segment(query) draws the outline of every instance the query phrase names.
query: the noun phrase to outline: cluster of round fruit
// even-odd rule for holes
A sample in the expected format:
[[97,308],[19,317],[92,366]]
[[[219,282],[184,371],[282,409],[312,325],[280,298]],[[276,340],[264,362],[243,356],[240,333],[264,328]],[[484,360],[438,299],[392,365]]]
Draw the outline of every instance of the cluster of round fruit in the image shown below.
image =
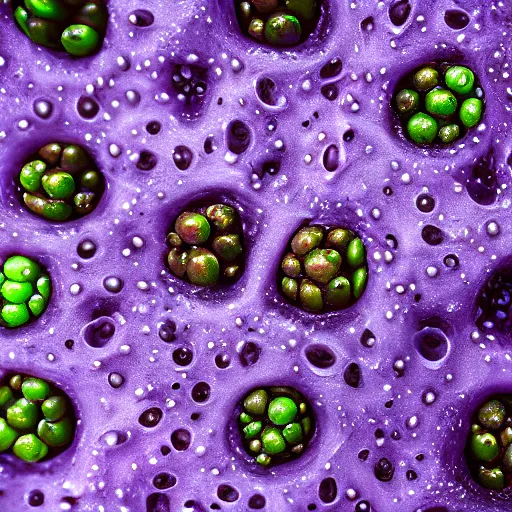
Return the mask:
[[257,40],[266,42],[274,46],[293,46],[306,39],[315,29],[319,16],[319,1],[313,0],[235,0],[237,15],[241,28],[252,37]]
[[175,276],[199,286],[211,286],[222,281],[231,282],[239,277],[243,269],[244,259],[242,227],[238,213],[233,207],[223,204],[214,204],[182,212],[175,222],[174,230],[167,235],[167,242],[171,248],[167,259],[170,270]]
[[49,220],[56,221],[66,221],[73,217],[83,216],[93,211],[100,199],[104,189],[104,181],[102,173],[97,169],[84,149],[77,145],[69,145],[57,143],[52,143],[45,146],[23,167],[19,176],[19,181],[24,192],[23,199],[27,207],[35,213]]
[[499,491],[512,486],[512,395],[500,395],[485,402],[477,411],[468,440],[466,452],[469,467],[476,479],[483,487]]
[[32,260],[23,256],[15,255],[6,260],[0,273],[0,302],[1,308],[0,325],[13,328],[21,326],[29,322],[32,316],[39,317],[46,309],[51,293],[51,281],[48,275],[44,274],[38,264]]
[[299,301],[305,310],[319,313],[323,311],[344,309],[355,303],[364,293],[368,279],[368,271],[365,247],[362,240],[351,230],[339,227],[328,229],[322,226],[309,226],[300,229],[292,238],[289,250],[282,258],[280,284],[283,294],[294,303]]
[[435,142],[443,144],[450,144],[461,138],[468,130],[476,126],[482,119],[484,107],[483,97],[484,93],[479,85],[473,72],[465,66],[432,63],[421,68],[403,79],[398,85],[394,99],[397,112],[401,120],[404,131],[411,140],[420,145],[431,144]]
[[75,430],[75,421],[72,407],[67,396],[46,381],[41,379],[17,374],[11,377],[6,384],[0,387],[0,453],[11,451],[15,456],[26,462],[35,462],[57,455],[73,441]]
[[304,453],[315,431],[314,417],[310,405],[303,395],[293,388],[289,387],[272,387],[268,388],[258,388],[249,393],[243,401],[242,407],[238,417],[243,444],[247,452],[257,464],[267,467],[271,465],[276,465],[298,457]]
[[71,55],[78,57],[88,56],[99,50],[105,35],[108,19],[108,12],[104,0],[23,0],[15,0],[14,17],[22,30],[34,43],[57,50],[65,50]]

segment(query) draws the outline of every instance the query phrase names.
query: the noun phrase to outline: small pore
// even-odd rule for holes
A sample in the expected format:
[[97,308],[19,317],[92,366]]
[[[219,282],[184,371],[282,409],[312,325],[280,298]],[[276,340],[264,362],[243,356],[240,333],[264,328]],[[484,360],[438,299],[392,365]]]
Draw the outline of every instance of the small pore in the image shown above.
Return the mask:
[[334,365],[336,361],[336,357],[334,353],[328,346],[321,344],[313,344],[306,348],[305,353],[306,357],[311,364],[316,367],[320,369],[325,369],[329,368]]
[[239,120],[235,120],[228,125],[226,139],[228,149],[233,153],[239,155],[245,152],[249,148],[251,141],[251,134],[247,125],[243,122]]
[[129,15],[129,21],[134,25],[142,28],[151,26],[154,22],[154,15],[150,11],[143,9],[138,9],[134,11]]
[[336,481],[331,476],[322,480],[320,484],[318,493],[321,501],[325,503],[330,503],[334,502],[336,498],[338,493]]
[[335,144],[333,144],[328,147],[324,153],[323,160],[323,164],[326,170],[330,172],[333,172],[337,170],[339,166],[339,147]]
[[108,317],[100,317],[87,325],[84,329],[83,334],[84,341],[91,347],[96,348],[103,348],[115,334],[115,325],[112,319]]
[[394,0],[391,4],[389,10],[389,16],[392,23],[396,26],[400,26],[404,25],[408,18],[411,12],[411,6],[408,0]]
[[465,28],[469,24],[470,18],[468,14],[465,11],[457,9],[450,9],[445,12],[444,19],[447,26],[454,30],[461,30]]
[[242,366],[247,367],[251,366],[257,363],[259,359],[261,352],[261,348],[256,343],[252,342],[246,342],[243,346],[241,351],[239,355]]

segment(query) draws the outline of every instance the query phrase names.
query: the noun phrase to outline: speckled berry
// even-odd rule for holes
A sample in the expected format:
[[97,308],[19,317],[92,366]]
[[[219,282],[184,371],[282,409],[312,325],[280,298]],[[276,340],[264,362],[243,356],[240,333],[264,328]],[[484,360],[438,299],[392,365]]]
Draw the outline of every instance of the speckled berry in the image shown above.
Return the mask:
[[420,91],[427,91],[432,89],[439,84],[439,74],[437,70],[431,67],[426,67],[416,72],[413,78],[414,86]]
[[316,227],[306,227],[301,229],[293,238],[291,244],[292,251],[298,256],[303,256],[312,250],[319,246],[323,238],[323,231],[320,227]]
[[271,16],[265,25],[265,39],[271,44],[277,46],[289,46],[297,44],[300,40],[302,32],[301,25],[298,19],[294,16],[286,14],[276,14],[278,15]]
[[505,418],[506,411],[504,405],[500,401],[496,400],[490,400],[481,407],[478,412],[478,419],[483,426],[488,429],[493,430],[500,428]]

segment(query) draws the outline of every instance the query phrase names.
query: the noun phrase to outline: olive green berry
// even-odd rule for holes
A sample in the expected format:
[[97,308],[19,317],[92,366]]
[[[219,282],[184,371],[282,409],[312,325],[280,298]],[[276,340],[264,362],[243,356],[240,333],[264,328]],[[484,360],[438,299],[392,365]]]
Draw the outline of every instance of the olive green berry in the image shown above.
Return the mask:
[[207,218],[200,214],[193,212],[183,212],[176,221],[175,226],[176,231],[182,240],[191,245],[200,245],[207,241],[210,235],[211,229]]
[[425,67],[420,70],[414,75],[413,80],[415,87],[420,91],[427,91],[437,86],[439,82],[439,76],[438,71],[433,68],[429,67]]
[[408,89],[404,89],[399,92],[396,97],[396,102],[398,110],[402,114],[409,113],[414,111],[418,108],[420,100],[418,93],[416,91]]
[[261,389],[252,392],[245,398],[244,403],[244,407],[247,412],[252,415],[259,416],[264,415],[268,402],[268,394],[265,390]]
[[292,240],[291,245],[292,250],[298,257],[303,256],[320,245],[323,238],[323,230],[319,227],[311,226],[313,227],[306,227],[299,230]]
[[292,252],[285,255],[282,261],[281,266],[282,269],[285,274],[290,277],[295,278],[299,276],[301,271],[301,266],[300,262],[296,256]]
[[289,46],[297,44],[300,40],[302,32],[301,25],[298,19],[294,16],[286,14],[276,14],[269,18],[265,25],[265,39],[271,44],[277,46]]
[[220,273],[220,268],[219,263],[215,255],[205,248],[197,248],[190,251],[187,263],[187,275],[192,284],[203,286],[209,286],[218,282]]
[[36,160],[26,164],[22,169],[20,176],[20,183],[27,191],[31,192],[35,192],[41,188],[41,181],[45,171],[46,171],[46,164],[40,160]]
[[323,301],[321,292],[320,288],[313,283],[309,279],[304,279],[301,283],[299,293],[302,306],[307,310],[314,312],[320,312],[323,308]]
[[460,134],[460,127],[456,124],[450,124],[442,127],[439,131],[439,137],[444,144],[448,144],[453,142],[459,138]]
[[334,307],[339,308],[343,308],[347,307],[350,303],[351,297],[351,287],[350,282],[346,278],[342,276],[338,276],[331,281],[327,286],[326,299],[326,303]]
[[481,424],[486,428],[492,430],[500,428],[504,421],[506,413],[505,407],[500,401],[496,400],[490,400],[481,407],[478,412],[478,419]]
[[226,261],[230,262],[236,259],[243,251],[239,235],[235,234],[229,235],[222,235],[214,239],[212,243],[212,247],[215,253],[222,259]]
[[294,301],[297,299],[298,289],[299,289],[298,282],[294,279],[288,277],[284,277],[281,284],[283,293],[288,299]]
[[320,283],[325,284],[332,280],[339,270],[342,262],[342,259],[339,253],[333,249],[314,249],[306,255],[304,263],[305,271],[309,278]]

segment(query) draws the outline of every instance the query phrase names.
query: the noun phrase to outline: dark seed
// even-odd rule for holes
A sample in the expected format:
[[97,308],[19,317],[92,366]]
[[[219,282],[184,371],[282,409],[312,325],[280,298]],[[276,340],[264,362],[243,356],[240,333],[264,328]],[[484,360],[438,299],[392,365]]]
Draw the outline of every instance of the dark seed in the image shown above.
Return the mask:
[[339,164],[339,149],[336,144],[331,144],[327,149],[324,154],[323,159],[323,164],[326,170],[330,172],[334,171],[338,168]]
[[273,106],[277,105],[278,101],[277,89],[276,85],[273,80],[267,77],[263,77],[258,80],[256,87],[256,93],[258,97],[263,103],[268,105]]
[[334,84],[330,84],[323,86],[321,89],[321,93],[324,97],[325,98],[330,101],[335,101],[338,97],[339,94],[337,86]]
[[152,153],[145,150],[140,153],[138,161],[136,165],[138,169],[145,171],[149,171],[153,169],[157,165],[158,161],[157,157]]
[[173,151],[173,160],[177,168],[182,171],[187,170],[190,166],[192,161],[193,155],[191,151],[188,147],[181,145],[176,147]]
[[394,473],[394,467],[390,460],[386,458],[381,458],[376,464],[374,470],[375,475],[377,479],[383,482],[387,482],[392,480]]
[[249,499],[248,506],[250,509],[259,510],[264,508],[266,504],[266,501],[265,497],[260,494],[255,494]]
[[470,19],[467,13],[461,10],[455,9],[448,9],[445,13],[444,19],[446,24],[451,28],[455,30],[460,30],[466,27],[469,23]]
[[171,436],[171,442],[176,451],[184,451],[188,449],[190,445],[191,441],[191,435],[189,431],[185,429],[178,429],[173,432]]
[[338,491],[336,481],[331,477],[322,480],[319,487],[319,492],[318,490],[320,500],[325,503],[332,503],[336,499]]
[[343,140],[346,142],[351,142],[353,139],[354,141],[355,135],[354,130],[350,129],[346,131],[343,136]]
[[34,490],[29,493],[28,498],[28,504],[32,507],[38,507],[44,504],[44,495],[41,491],[37,490]]
[[408,470],[406,474],[406,478],[410,481],[413,481],[417,479],[417,473],[413,470]]
[[373,332],[366,328],[361,337],[361,344],[366,347],[370,348],[374,345],[376,340],[376,336],[373,333]]
[[163,414],[162,410],[156,407],[152,407],[143,412],[140,416],[138,422],[143,426],[147,428],[153,428],[157,426],[162,418]]
[[363,462],[367,460],[369,456],[370,451],[366,449],[362,449],[358,454],[358,458]]
[[433,197],[428,194],[423,194],[419,195],[416,200],[416,205],[419,210],[423,213],[428,213],[432,212],[435,206],[435,201]]
[[201,403],[205,402],[209,399],[210,395],[210,386],[205,382],[199,382],[193,387],[192,392],[192,399],[196,402]]
[[434,246],[439,245],[443,242],[444,238],[444,234],[440,229],[435,226],[431,225],[426,225],[422,230],[422,239],[428,244]]
[[161,128],[161,124],[157,121],[151,121],[146,125],[146,129],[149,134],[154,135],[158,134],[160,132]]
[[176,323],[171,320],[166,320],[164,324],[159,328],[159,335],[162,340],[166,342],[172,342],[176,340],[175,331],[176,333]]
[[230,357],[226,354],[218,354],[215,358],[215,363],[217,367],[221,369],[225,369],[229,367],[230,363]]
[[153,493],[148,496],[146,500],[146,512],[171,512],[170,505],[170,501],[168,496],[164,494],[160,493]]

